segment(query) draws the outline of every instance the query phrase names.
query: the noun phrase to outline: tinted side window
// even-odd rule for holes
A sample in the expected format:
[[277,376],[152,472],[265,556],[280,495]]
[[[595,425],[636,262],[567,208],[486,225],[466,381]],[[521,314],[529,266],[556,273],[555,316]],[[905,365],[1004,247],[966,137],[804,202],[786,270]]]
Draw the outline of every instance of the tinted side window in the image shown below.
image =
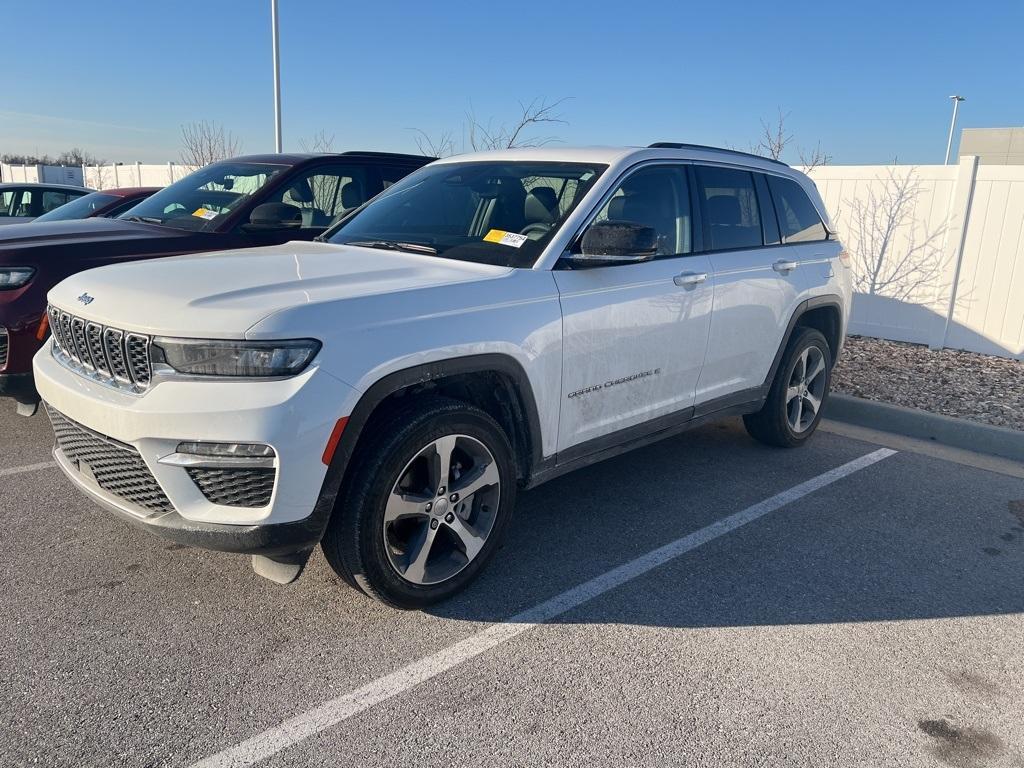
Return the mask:
[[377,182],[370,178],[365,167],[352,165],[332,165],[314,168],[298,176],[285,188],[268,199],[272,202],[280,202],[294,207],[301,218],[301,228],[326,228],[338,216],[361,205],[379,191]]
[[15,201],[19,196],[19,190],[8,189],[0,191],[0,216],[9,217],[15,216]]
[[750,172],[735,169],[706,166],[696,166],[703,208],[706,245],[709,250],[719,250],[758,247],[762,245],[761,219],[753,177]]
[[38,215],[33,208],[34,196],[37,202],[39,196],[35,196],[33,190],[22,190],[20,201],[16,206],[15,211],[13,215],[19,217],[28,217]]
[[390,186],[416,170],[419,166],[382,165],[380,169],[382,184],[382,188],[386,189]]
[[43,192],[42,197],[42,212],[45,213],[53,210],[65,204],[69,200],[68,193],[49,190]]
[[800,185],[792,180],[779,177],[769,176],[769,182],[784,242],[790,243],[799,242],[817,241],[826,239],[826,231],[817,211]]
[[692,249],[690,196],[685,168],[677,166],[657,165],[640,169],[626,178],[599,212],[595,221],[611,220],[626,221],[653,227],[658,234],[658,256],[670,256],[690,253]]

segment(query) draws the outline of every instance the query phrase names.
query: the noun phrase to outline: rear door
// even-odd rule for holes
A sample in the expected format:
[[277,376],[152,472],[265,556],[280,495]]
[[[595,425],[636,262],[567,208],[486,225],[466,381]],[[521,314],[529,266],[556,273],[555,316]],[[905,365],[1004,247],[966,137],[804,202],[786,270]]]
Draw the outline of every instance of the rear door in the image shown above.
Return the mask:
[[650,262],[581,269],[556,269],[553,273],[558,288],[563,316],[563,368],[558,449],[567,458],[592,452],[628,438],[630,434],[611,435],[633,427],[644,430],[661,417],[688,418],[707,344],[712,302],[712,283],[708,256],[694,252],[691,192],[686,165],[650,164],[630,173],[598,211],[594,220],[612,219],[652,226],[659,235],[659,255]]
[[799,263],[804,285],[815,295],[819,296],[828,293],[838,293],[840,289],[835,286],[834,260],[842,248],[836,240],[827,240],[827,231],[818,212],[802,187],[794,180],[782,177],[768,176],[768,184],[778,219],[783,242],[790,248],[795,261]]
[[695,172],[703,225],[704,239],[715,280],[715,295],[707,355],[696,391],[697,410],[706,412],[756,397],[753,391],[765,381],[803,288],[803,276],[798,259],[792,248],[780,242],[777,220],[764,175],[741,168],[711,165],[695,165]]

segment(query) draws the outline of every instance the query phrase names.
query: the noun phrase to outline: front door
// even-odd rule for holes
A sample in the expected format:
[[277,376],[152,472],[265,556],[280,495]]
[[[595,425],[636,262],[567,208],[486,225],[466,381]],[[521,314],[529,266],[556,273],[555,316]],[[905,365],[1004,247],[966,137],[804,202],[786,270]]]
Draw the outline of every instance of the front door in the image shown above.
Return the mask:
[[692,254],[692,222],[686,166],[656,164],[642,167],[626,178],[594,219],[626,221],[653,227],[658,235],[658,255],[650,262],[583,269],[555,269],[554,276],[559,291],[563,317],[563,367],[558,450],[575,456],[597,451],[628,436],[612,434],[665,416],[688,416],[707,346],[713,290],[708,256]]

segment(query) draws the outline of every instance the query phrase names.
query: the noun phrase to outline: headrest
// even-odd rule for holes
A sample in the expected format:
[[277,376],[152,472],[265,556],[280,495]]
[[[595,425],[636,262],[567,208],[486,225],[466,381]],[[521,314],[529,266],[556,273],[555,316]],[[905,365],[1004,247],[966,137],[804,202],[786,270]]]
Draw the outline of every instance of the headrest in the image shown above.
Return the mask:
[[303,203],[312,203],[314,199],[312,191],[306,179],[302,179],[294,184],[290,189],[290,195],[295,201]]
[[341,201],[342,207],[346,210],[360,206],[366,201],[362,190],[361,185],[358,181],[353,180],[344,184],[341,189]]
[[558,218],[558,201],[556,192],[551,187],[537,187],[532,189],[526,197],[524,205],[524,215],[527,223],[552,223]]
[[715,195],[707,198],[707,215],[712,224],[718,225],[739,226],[742,219],[741,210],[738,198],[730,195]]

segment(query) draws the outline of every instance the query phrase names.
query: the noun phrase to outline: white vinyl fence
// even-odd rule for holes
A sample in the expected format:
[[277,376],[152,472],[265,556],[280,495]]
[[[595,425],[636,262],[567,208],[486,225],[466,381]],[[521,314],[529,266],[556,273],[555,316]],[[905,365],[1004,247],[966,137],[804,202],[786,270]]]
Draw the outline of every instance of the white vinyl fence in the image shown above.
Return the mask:
[[957,166],[821,166],[810,172],[853,260],[856,292],[849,333],[999,355],[1024,360],[1024,166],[979,165],[976,157],[963,157]]
[[96,166],[85,165],[73,167],[12,164],[0,164],[0,179],[4,182],[56,182],[82,185],[95,189],[107,189],[119,187],[162,187],[180,179],[195,169],[184,165],[169,162],[158,164],[107,164]]

